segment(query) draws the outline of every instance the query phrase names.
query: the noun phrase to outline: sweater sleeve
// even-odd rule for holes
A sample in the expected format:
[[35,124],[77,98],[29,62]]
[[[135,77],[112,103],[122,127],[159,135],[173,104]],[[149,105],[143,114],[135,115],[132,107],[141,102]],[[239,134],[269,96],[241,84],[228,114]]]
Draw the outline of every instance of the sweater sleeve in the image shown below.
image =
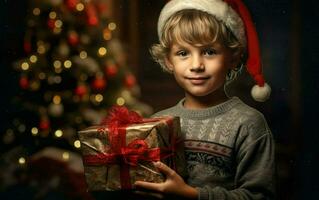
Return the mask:
[[222,187],[215,187],[205,186],[201,188],[197,188],[199,192],[198,200],[223,200],[254,199],[274,199],[274,176],[275,172],[274,157],[274,143],[270,131],[266,131],[259,137],[254,139],[247,137],[241,142],[240,147],[236,155],[236,160],[237,164],[235,178],[235,189],[231,190],[228,190]]

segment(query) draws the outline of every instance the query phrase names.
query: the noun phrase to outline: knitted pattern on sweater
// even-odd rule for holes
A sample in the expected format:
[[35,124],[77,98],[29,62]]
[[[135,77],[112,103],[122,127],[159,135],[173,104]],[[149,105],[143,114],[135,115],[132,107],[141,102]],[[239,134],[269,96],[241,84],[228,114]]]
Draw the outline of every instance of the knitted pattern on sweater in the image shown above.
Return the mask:
[[179,116],[181,120],[181,126],[185,139],[185,152],[189,176],[186,182],[199,190],[199,199],[272,199],[274,195],[274,145],[270,129],[261,113],[245,104],[238,97],[233,97],[225,102],[209,108],[196,110],[186,109],[183,105],[184,100],[182,100],[175,106],[157,113],[153,117],[168,115]]

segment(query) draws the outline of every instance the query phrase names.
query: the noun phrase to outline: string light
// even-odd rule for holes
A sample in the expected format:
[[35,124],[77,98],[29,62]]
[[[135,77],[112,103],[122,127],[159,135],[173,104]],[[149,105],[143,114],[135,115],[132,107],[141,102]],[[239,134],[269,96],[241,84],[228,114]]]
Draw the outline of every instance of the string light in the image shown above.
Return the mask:
[[64,67],[67,68],[71,68],[72,64],[73,63],[69,60],[66,60],[64,63]]
[[80,58],[83,59],[87,58],[87,52],[85,51],[81,51],[80,54]]
[[[56,27],[53,29],[53,33],[56,34],[57,34],[61,33],[62,29],[58,27]],[[62,25],[61,24],[61,26],[62,26]]]
[[119,97],[118,99],[117,97],[116,103],[120,106],[124,105],[125,103],[125,99],[123,97]]
[[44,72],[40,72],[38,76],[40,80],[44,80],[46,78],[46,74]]
[[57,15],[56,12],[52,11],[49,13],[49,18],[51,19],[55,19]]
[[116,29],[117,25],[113,22],[109,23],[108,26],[109,30],[114,31]]
[[20,157],[18,161],[20,165],[21,163],[21,165],[25,164],[26,160],[24,157]]
[[18,127],[19,132],[22,132],[20,133],[25,132],[26,128],[27,127],[23,124],[20,124]]
[[60,20],[56,20],[55,23],[55,27],[57,28],[61,28],[63,24],[64,23]]
[[31,55],[29,59],[31,63],[36,63],[38,59],[37,56],[33,55]]
[[60,136],[61,138],[63,134],[62,130],[59,129],[55,131],[55,136],[59,138]]
[[53,63],[53,66],[56,68],[61,68],[62,64],[61,61],[57,60],[56,59]]
[[75,140],[77,141],[74,141],[74,145],[76,148],[80,148],[81,146],[81,144],[79,140]]
[[64,160],[69,160],[70,155],[69,154],[68,152],[63,152],[62,157]]
[[40,84],[39,81],[34,80],[34,81],[31,82],[30,87],[33,91],[35,91],[39,89],[40,88]]
[[29,69],[29,64],[27,62],[23,62],[21,65],[21,69],[25,71]]
[[84,5],[82,3],[78,3],[76,6],[76,10],[79,11],[83,11],[84,9]]
[[32,135],[35,136],[38,134],[38,128],[35,127],[34,126],[31,130]]
[[44,54],[46,50],[44,45],[39,45],[37,49],[37,52],[40,54]]
[[36,16],[40,15],[41,11],[39,8],[34,8],[33,10],[33,14]]
[[53,98],[53,103],[56,104],[56,105],[61,103],[61,97],[59,95],[55,95]]
[[103,32],[103,38],[106,40],[110,40],[112,37],[112,32],[107,28],[105,28]]
[[95,95],[95,101],[100,103],[101,102],[103,101],[103,95],[99,94]]
[[106,55],[107,51],[108,50],[104,47],[100,47],[98,50],[98,54],[99,56],[103,56]]

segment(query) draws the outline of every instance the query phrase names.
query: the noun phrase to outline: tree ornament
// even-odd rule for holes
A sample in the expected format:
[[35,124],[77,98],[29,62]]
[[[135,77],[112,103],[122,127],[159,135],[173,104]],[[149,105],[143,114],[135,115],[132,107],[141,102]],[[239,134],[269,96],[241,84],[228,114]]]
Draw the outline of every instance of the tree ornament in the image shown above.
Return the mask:
[[81,84],[77,86],[75,90],[75,94],[80,97],[83,97],[86,93],[87,95],[88,90],[86,86],[83,84]]
[[22,89],[27,89],[29,86],[29,81],[27,77],[26,76],[22,76],[19,81],[19,84]]
[[88,25],[92,26],[96,26],[99,23],[95,7],[94,8],[93,4],[89,3],[88,5],[87,3],[86,9],[87,19]]
[[31,53],[31,45],[30,41],[24,41],[24,45],[23,45],[25,53],[27,54]]
[[47,23],[48,27],[52,30],[55,28],[55,24],[56,20],[54,19],[48,19]]
[[130,88],[134,86],[136,83],[136,79],[134,75],[133,74],[129,74],[127,75],[126,75],[125,79],[125,83],[126,87]]
[[68,37],[68,41],[70,45],[74,46],[78,45],[79,41],[79,37],[77,33],[74,31],[70,31]]
[[71,10],[75,10],[76,8],[76,6],[78,2],[78,0],[66,0],[66,4],[69,9]]
[[49,129],[50,127],[50,123],[49,119],[44,118],[40,120],[39,126],[40,130],[45,131]]
[[116,76],[118,72],[118,68],[116,64],[109,64],[111,65],[107,65],[105,69],[105,74],[106,72],[107,77],[111,78]]
[[100,91],[105,89],[106,87],[106,83],[107,85],[105,78],[101,77],[97,77],[93,80],[92,84],[92,88],[95,90]]

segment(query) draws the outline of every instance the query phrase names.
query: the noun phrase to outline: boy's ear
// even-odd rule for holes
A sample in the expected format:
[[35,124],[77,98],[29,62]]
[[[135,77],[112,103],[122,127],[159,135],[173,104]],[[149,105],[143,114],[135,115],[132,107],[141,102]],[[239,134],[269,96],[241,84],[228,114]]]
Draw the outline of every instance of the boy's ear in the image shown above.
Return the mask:
[[165,64],[169,71],[172,72],[173,72],[173,65],[169,59],[170,58],[165,57],[164,62],[165,60]]

